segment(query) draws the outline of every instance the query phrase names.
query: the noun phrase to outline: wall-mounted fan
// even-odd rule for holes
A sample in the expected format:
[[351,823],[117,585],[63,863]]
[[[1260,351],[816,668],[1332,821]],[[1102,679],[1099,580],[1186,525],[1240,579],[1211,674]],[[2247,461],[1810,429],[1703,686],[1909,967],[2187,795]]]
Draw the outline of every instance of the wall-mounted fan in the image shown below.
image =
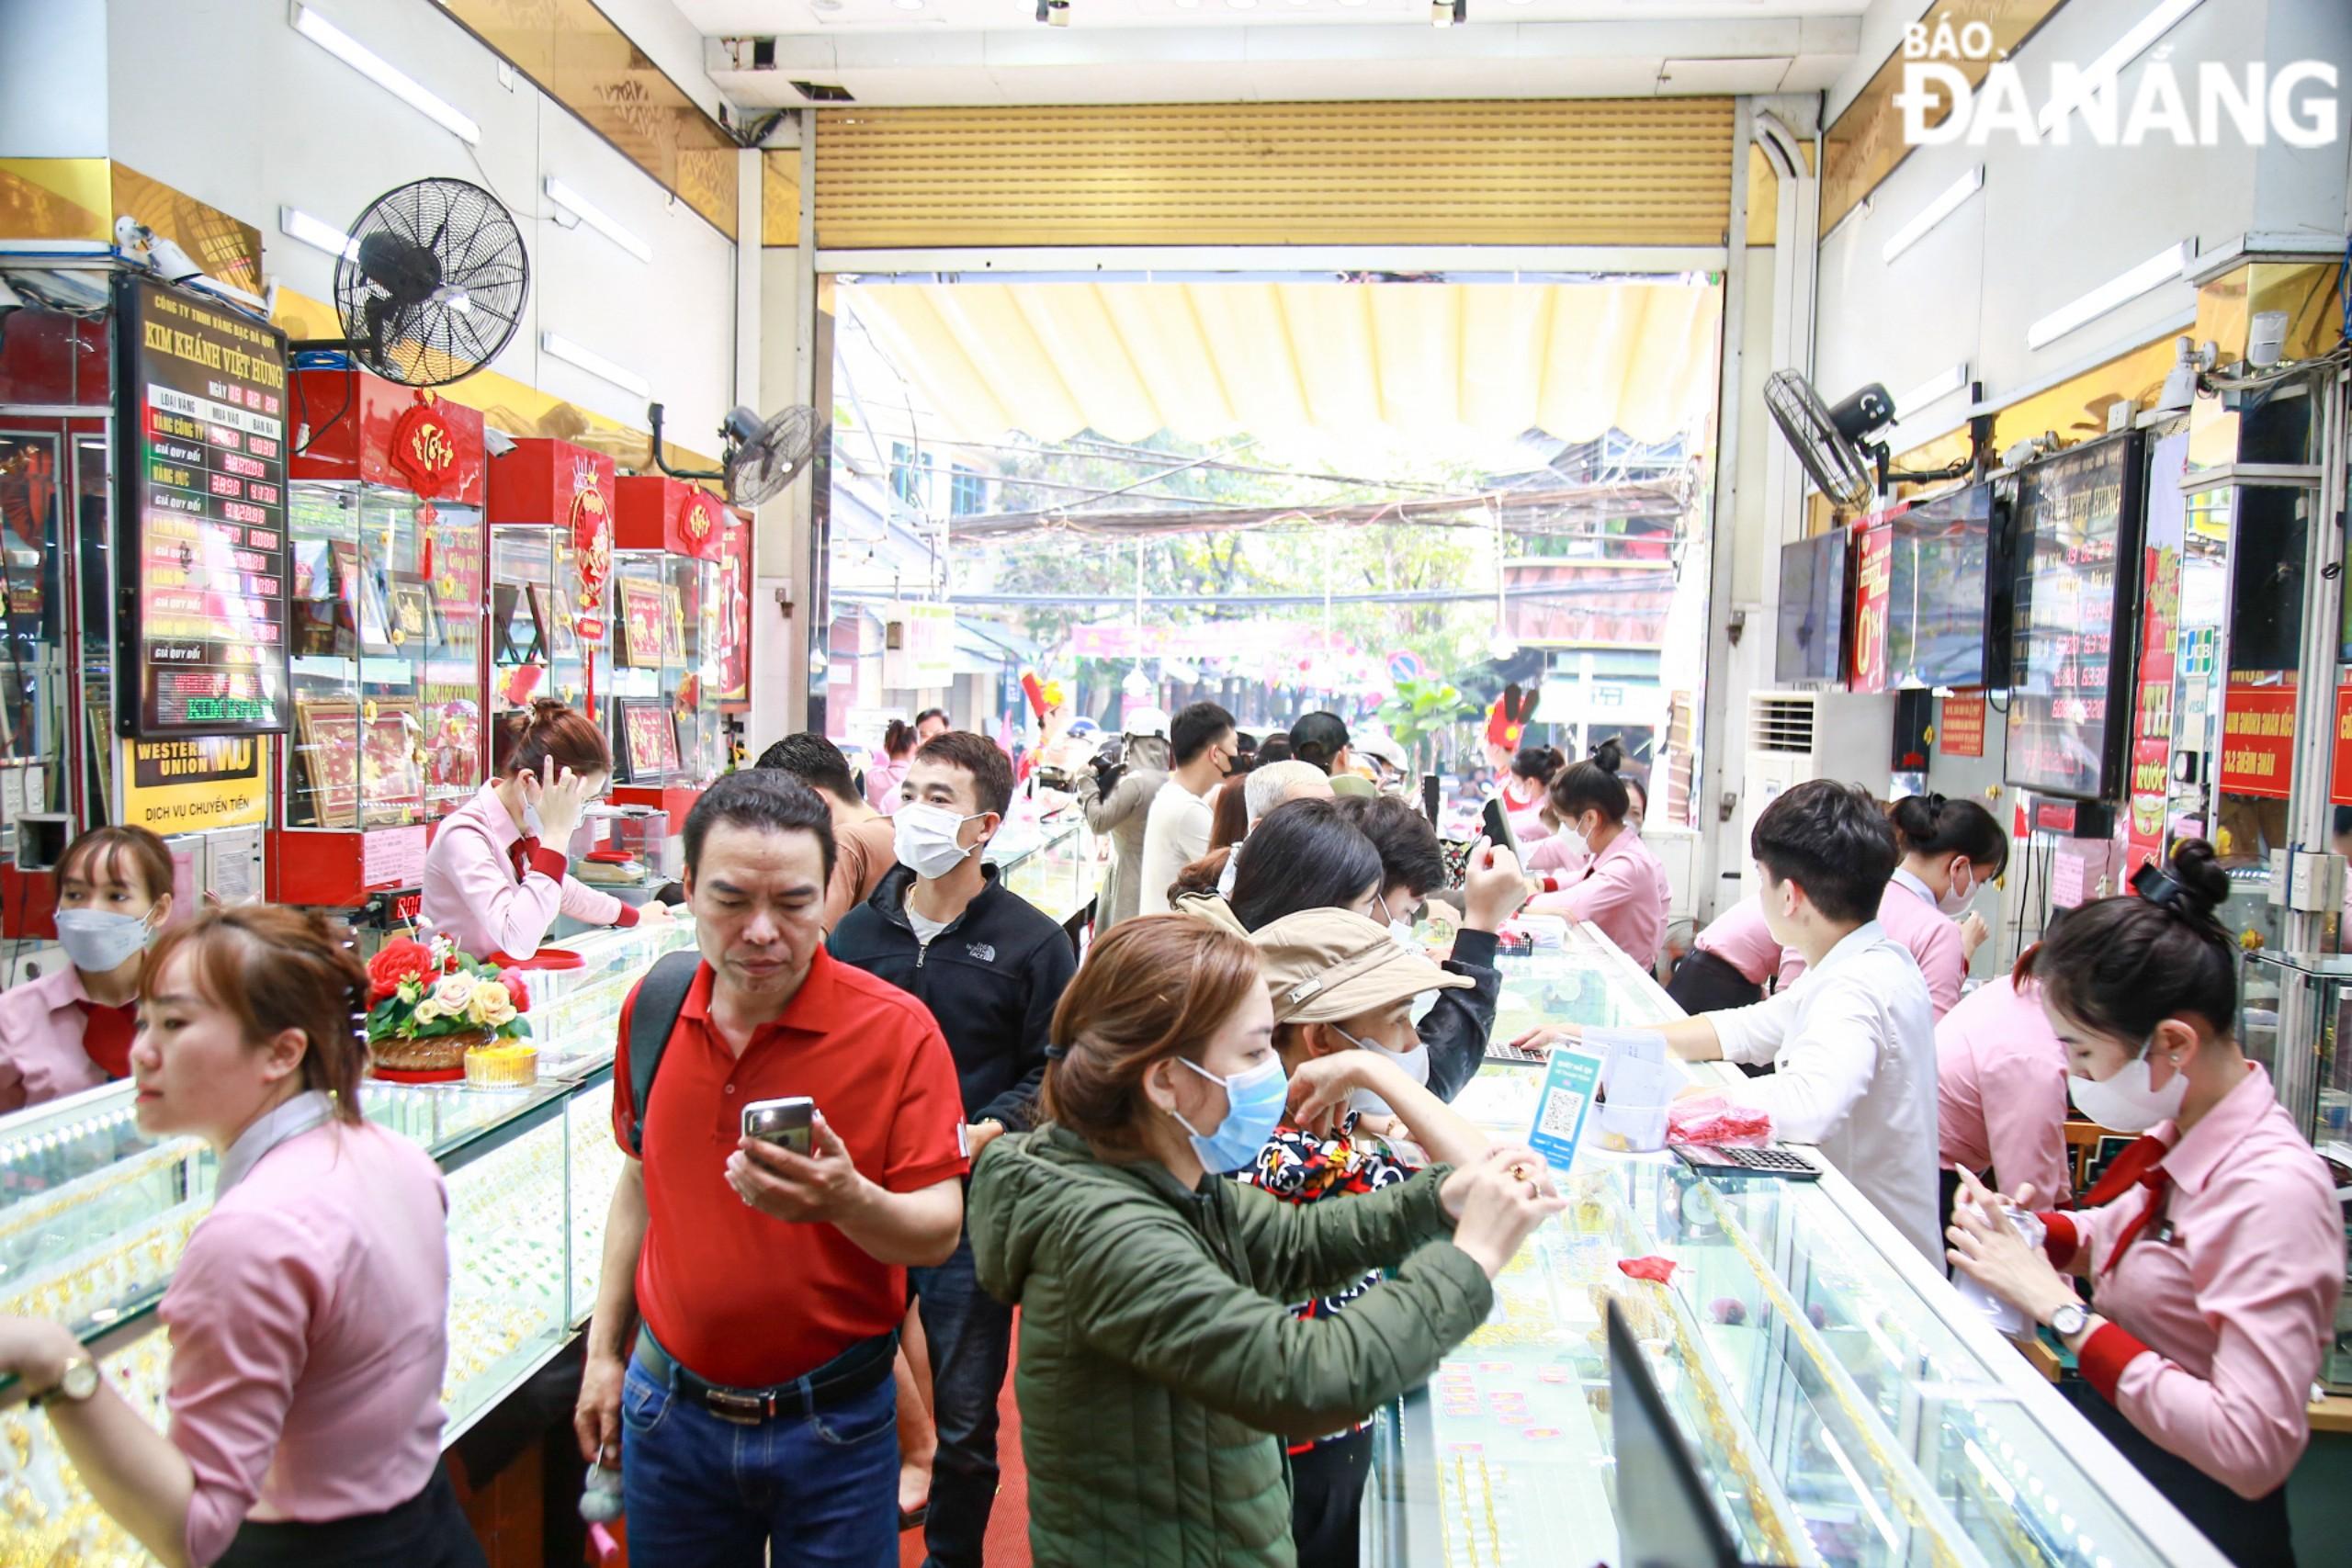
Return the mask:
[[436,176],[401,186],[374,199],[350,229],[351,243],[337,265],[334,292],[345,340],[338,344],[300,343],[297,348],[341,347],[369,372],[404,385],[428,388],[455,382],[487,366],[511,339],[519,323],[528,287],[528,262],[520,232],[507,209],[491,193],[467,181]]
[[1869,383],[1833,405],[1826,405],[1816,389],[1796,370],[1779,370],[1769,375],[1762,392],[1769,412],[1818,490],[1840,509],[1863,510],[1892,480],[1924,481],[1962,477],[1974,468],[1974,457],[1946,468],[1917,472],[1890,472],[1888,447],[1884,442],[1870,443],[1868,438],[1894,423],[1898,412],[1882,384]]
[[778,495],[805,468],[813,457],[819,428],[815,410],[806,405],[794,405],[763,419],[748,407],[739,406],[729,413],[719,431],[726,445],[720,470],[683,470],[671,467],[663,454],[663,407],[657,403],[649,407],[654,462],[665,475],[684,479],[724,479],[728,501],[737,505],[756,506]]

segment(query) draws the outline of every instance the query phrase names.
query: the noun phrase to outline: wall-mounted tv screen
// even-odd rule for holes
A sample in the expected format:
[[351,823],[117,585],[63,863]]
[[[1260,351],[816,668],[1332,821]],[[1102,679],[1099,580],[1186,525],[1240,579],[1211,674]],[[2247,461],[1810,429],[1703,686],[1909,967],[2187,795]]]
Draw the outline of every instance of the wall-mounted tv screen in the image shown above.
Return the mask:
[[2113,798],[2120,787],[2122,742],[2129,727],[2132,634],[2143,526],[2143,437],[2135,431],[2090,442],[2020,470],[2015,522],[2015,598],[2007,749],[2007,783],[2044,793],[2089,799]]
[[1886,635],[1890,682],[1895,686],[1962,688],[2005,685],[2010,595],[2002,536],[2007,519],[1990,483],[1980,483],[1915,504],[1892,520],[1892,554]]
[[1849,537],[1844,529],[1833,529],[1828,533],[1782,547],[1780,567],[1780,592],[1775,658],[1775,681],[1781,683],[1834,682],[1843,679],[1850,591],[1848,570]]

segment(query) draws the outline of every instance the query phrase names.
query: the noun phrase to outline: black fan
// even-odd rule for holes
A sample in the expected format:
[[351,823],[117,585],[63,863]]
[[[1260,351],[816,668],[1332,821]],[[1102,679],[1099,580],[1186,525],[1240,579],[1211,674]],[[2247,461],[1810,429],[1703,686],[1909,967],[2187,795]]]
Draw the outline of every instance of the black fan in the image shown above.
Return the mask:
[[794,405],[763,420],[750,408],[740,406],[729,412],[720,430],[726,444],[721,470],[682,470],[671,467],[663,454],[663,407],[657,403],[649,407],[654,460],[662,472],[675,478],[690,479],[723,479],[729,502],[754,507],[779,494],[812,459],[819,426],[815,410],[806,405]]
[[463,180],[435,176],[396,187],[371,202],[349,231],[354,242],[335,268],[335,299],[348,353],[370,372],[407,386],[430,387],[452,383],[485,367],[509,341],[519,324],[528,285],[528,263],[521,235],[508,209],[488,191]]
[[1773,371],[1764,386],[1764,399],[1771,416],[1817,488],[1838,506],[1849,509],[1864,508],[1874,496],[1873,464],[1882,469],[1886,457],[1883,446],[1867,453],[1860,445],[1869,435],[1893,422],[1895,411],[1885,389],[1875,383],[1865,386],[1833,407],[1826,407],[1812,385],[1794,370]]

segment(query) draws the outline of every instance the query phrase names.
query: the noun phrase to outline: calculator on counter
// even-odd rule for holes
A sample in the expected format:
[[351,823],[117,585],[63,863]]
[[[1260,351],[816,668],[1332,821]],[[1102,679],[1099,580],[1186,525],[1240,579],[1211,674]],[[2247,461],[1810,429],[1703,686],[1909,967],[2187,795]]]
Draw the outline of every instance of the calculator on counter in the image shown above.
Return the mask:
[[1488,1062],[1543,1066],[1548,1062],[1551,1049],[1548,1045],[1521,1046],[1507,1041],[1490,1039],[1484,1051],[1484,1059]]
[[1817,1179],[1821,1173],[1817,1163],[1784,1146],[1736,1147],[1698,1144],[1677,1144],[1672,1146],[1676,1154],[1690,1168],[1706,1174],[1804,1180]]

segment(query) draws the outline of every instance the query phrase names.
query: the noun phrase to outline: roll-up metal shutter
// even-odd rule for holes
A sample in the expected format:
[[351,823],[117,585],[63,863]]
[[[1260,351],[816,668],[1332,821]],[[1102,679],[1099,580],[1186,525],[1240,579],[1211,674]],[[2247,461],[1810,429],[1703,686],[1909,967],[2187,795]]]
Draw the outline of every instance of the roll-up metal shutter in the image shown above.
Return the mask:
[[1336,243],[1723,244],[1728,222],[1734,112],[1729,97],[1627,100],[841,109],[819,113],[815,189],[817,243],[824,249],[1058,245]]

